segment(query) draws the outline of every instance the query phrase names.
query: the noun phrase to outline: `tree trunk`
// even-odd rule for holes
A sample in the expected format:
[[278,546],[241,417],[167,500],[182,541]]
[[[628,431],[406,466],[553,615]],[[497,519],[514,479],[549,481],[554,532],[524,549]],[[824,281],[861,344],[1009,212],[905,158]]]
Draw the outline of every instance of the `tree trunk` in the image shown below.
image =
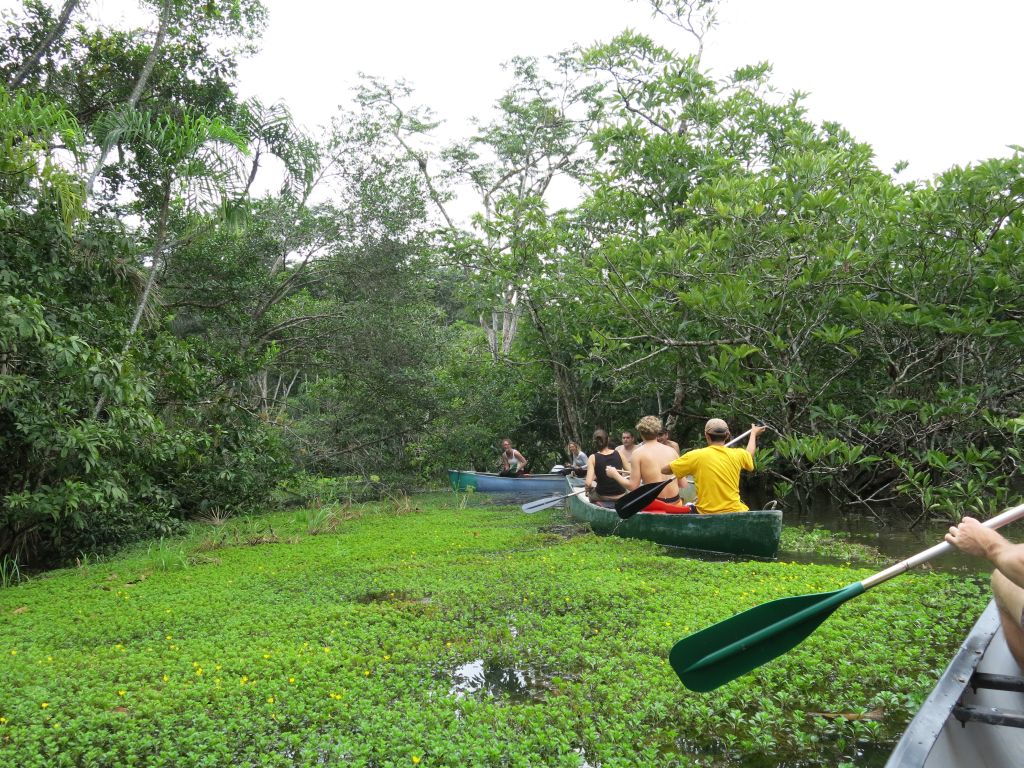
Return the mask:
[[676,382],[673,395],[673,401],[666,419],[665,424],[670,433],[674,433],[679,417],[684,411],[684,406],[687,389],[686,367],[685,367],[681,358],[676,365]]
[[[163,39],[170,24],[173,7],[173,0],[164,0],[157,32],[153,46],[142,69],[127,103],[128,109],[134,109],[138,102],[152,72],[162,47]],[[110,142],[105,142],[101,149],[101,153],[91,173],[86,187],[85,196],[86,201],[91,196],[95,183],[111,148]]]
[[[122,362],[130,349],[153,290],[162,261],[161,257],[166,235],[166,227],[169,216],[171,185],[171,180],[167,178],[165,185],[156,235],[151,253],[152,262],[151,270],[142,294],[140,298],[121,353]],[[101,395],[94,408],[93,419],[98,418],[105,404],[106,399],[105,395]]]
[[56,23],[29,58],[23,63],[10,79],[7,86],[9,91],[13,91],[22,85],[27,78],[38,66],[55,41],[63,35],[73,11],[78,4],[79,0],[66,0]]
[[574,440],[579,441],[583,440],[582,420],[577,402],[575,382],[571,374],[571,368],[561,348],[551,340],[550,336],[531,299],[521,295],[522,300],[529,312],[535,328],[544,344],[552,366],[560,415],[558,427],[563,441]]

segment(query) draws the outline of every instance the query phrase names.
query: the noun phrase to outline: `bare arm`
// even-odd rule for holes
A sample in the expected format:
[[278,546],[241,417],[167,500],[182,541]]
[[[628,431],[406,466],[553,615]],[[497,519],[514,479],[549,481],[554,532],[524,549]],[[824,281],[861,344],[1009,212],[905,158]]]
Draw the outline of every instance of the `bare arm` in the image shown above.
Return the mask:
[[660,473],[665,476],[671,477],[675,477],[679,488],[681,490],[685,488],[689,485],[689,481],[686,475],[677,475],[672,468],[670,463],[660,468]]
[[586,478],[585,479],[585,487],[590,488],[596,486],[595,454],[593,454],[588,457]]
[[636,473],[636,480],[632,479],[632,474],[627,478],[617,469],[609,465],[606,468],[606,475],[614,480],[627,491],[633,490],[639,483],[639,473]]
[[623,467],[621,472],[625,475],[631,474],[631,463],[624,450],[621,450],[621,446],[614,449],[619,454]]
[[756,445],[758,436],[768,428],[763,425],[760,426],[752,424],[746,449],[753,458],[756,452]]
[[1024,544],[1013,544],[999,533],[984,526],[974,518],[965,517],[958,526],[953,526],[945,537],[946,541],[968,554],[986,558],[998,570],[1017,586],[1024,588]]

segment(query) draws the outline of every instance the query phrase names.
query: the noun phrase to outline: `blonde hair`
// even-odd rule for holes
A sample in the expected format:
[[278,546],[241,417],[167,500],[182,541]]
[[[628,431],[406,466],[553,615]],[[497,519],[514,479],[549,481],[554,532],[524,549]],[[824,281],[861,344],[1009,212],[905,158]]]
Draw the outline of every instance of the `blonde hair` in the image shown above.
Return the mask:
[[663,429],[663,424],[661,419],[657,416],[649,415],[640,419],[636,426],[636,429],[644,440],[656,439]]

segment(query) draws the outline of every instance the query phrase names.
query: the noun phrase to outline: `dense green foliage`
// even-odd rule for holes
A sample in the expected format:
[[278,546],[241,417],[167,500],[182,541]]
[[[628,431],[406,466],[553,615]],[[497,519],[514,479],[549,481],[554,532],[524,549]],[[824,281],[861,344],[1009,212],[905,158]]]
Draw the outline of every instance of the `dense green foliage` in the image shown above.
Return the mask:
[[[126,557],[83,564],[0,592],[0,757],[11,765],[187,765],[291,766],[335,762],[353,766],[600,765],[837,765],[860,749],[881,749],[900,731],[983,604],[986,586],[961,574],[910,573],[847,604],[796,650],[709,695],[684,692],[666,660],[668,649],[683,635],[752,605],[785,595],[832,590],[869,573],[857,568],[777,563],[706,562],[673,557],[654,544],[588,534],[567,524],[558,509],[524,517],[516,508],[474,508],[451,496],[329,507],[199,528],[186,540],[163,540]],[[478,659],[477,673],[458,671]],[[878,708],[868,719],[846,719]]]
[[[57,7],[29,0],[4,16],[0,47],[0,463],[0,555],[20,565],[63,561],[176,528],[191,515],[255,508],[293,471],[353,479],[378,488],[438,483],[448,467],[495,468],[496,442],[509,436],[540,471],[563,459],[564,444],[602,426],[615,433],[651,411],[666,417],[684,447],[697,443],[704,418],[725,415],[737,428],[761,418],[778,430],[759,460],[761,492],[800,505],[821,494],[853,508],[896,504],[916,517],[952,518],[998,508],[1022,479],[1024,162],[1019,154],[949,171],[930,182],[899,183],[875,165],[870,148],[836,124],[810,121],[797,94],[778,95],[763,63],[720,77],[702,68],[700,54],[713,24],[714,2],[652,1],[654,12],[684,31],[697,54],[682,56],[630,31],[591,48],[511,61],[511,84],[473,133],[438,150],[433,134],[439,122],[405,84],[369,78],[315,139],[299,129],[285,106],[238,99],[234,71],[267,22],[260,2],[153,0],[148,26],[114,29],[87,18],[74,0]],[[551,211],[552,188],[574,184],[583,198],[572,209]],[[455,199],[475,205],[466,223],[452,215]]]

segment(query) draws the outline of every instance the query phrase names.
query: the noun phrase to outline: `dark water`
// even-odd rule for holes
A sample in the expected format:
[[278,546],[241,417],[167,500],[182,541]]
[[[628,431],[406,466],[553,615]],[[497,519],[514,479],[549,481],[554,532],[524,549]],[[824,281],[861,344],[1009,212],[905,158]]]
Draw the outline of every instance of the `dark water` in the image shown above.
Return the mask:
[[[874,514],[857,511],[843,511],[828,499],[822,499],[814,502],[805,509],[795,510],[783,505],[784,526],[799,526],[807,530],[822,529],[843,534],[845,540],[877,549],[884,561],[898,562],[941,542],[949,527],[948,523],[929,523],[910,528],[910,518],[904,513],[894,510],[877,510]],[[970,557],[954,551],[941,556],[920,567],[945,571],[984,572],[992,570],[985,560]],[[535,493],[522,495],[510,494],[481,494],[472,494],[468,503],[474,506],[518,506],[543,498]],[[834,560],[805,553],[783,552],[779,552],[779,560],[828,564]],[[705,558],[705,554],[686,551],[670,553]],[[836,559],[834,565],[847,561]]]
[[[898,562],[943,542],[943,538],[949,527],[949,523],[929,523],[910,528],[908,519],[899,512],[891,512],[877,516],[858,513],[839,514],[834,507],[827,505],[817,505],[800,513],[784,510],[784,526],[799,526],[807,530],[821,529],[844,534],[846,540],[876,549],[885,561]],[[932,560],[919,567],[947,571],[979,572],[991,570],[991,566],[985,560],[968,556],[954,550]],[[780,553],[780,558],[789,559],[784,553]]]
[[551,687],[551,676],[534,667],[503,664],[494,660],[486,660],[481,658],[462,664],[450,673],[449,695],[459,698],[470,696],[499,699],[514,703],[540,702]]

